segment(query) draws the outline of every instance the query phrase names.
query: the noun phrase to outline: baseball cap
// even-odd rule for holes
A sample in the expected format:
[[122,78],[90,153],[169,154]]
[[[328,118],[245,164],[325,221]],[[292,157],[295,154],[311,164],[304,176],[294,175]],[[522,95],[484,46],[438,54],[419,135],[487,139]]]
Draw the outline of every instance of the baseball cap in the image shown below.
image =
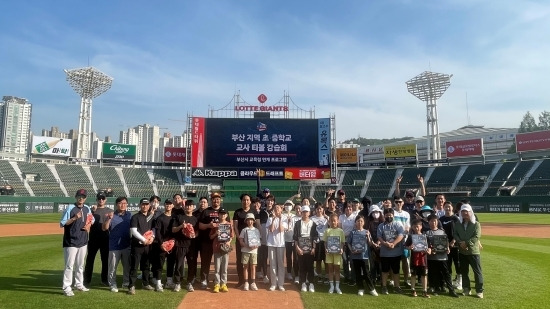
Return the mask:
[[305,211],[309,212],[310,211],[310,207],[306,205],[305,205],[301,207],[301,212],[307,212]]
[[76,191],[75,196],[75,197],[78,196],[87,196],[87,190],[83,189],[80,189]]
[[270,189],[269,188],[265,188],[264,187],[263,192],[268,193],[270,192]]
[[166,199],[164,202],[164,204],[173,204],[173,201],[170,199]]
[[290,205],[294,206],[294,202],[293,204],[292,200],[286,200],[284,203],[284,205]]
[[219,214],[227,214],[228,212],[226,209],[220,208],[218,211]]
[[143,198],[140,200],[140,204],[148,204],[150,203],[149,198]]
[[414,197],[415,195],[415,193],[411,190],[407,190],[405,194],[406,197]]
[[352,202],[359,203],[360,203],[360,200],[356,198],[355,197],[352,201]]
[[219,192],[212,192],[210,198],[212,199],[217,198],[221,198],[221,196]]
[[337,191],[337,194],[340,195],[345,195],[345,191],[342,189],[341,189]]
[[419,197],[416,197],[415,201],[424,201],[424,198],[421,196],[417,196]]
[[105,199],[106,197],[105,193],[103,192],[98,192],[96,196],[96,199],[100,200],[98,199],[102,198]]
[[250,219],[255,220],[255,218],[254,214],[250,213],[249,212],[246,216],[245,220],[246,220]]

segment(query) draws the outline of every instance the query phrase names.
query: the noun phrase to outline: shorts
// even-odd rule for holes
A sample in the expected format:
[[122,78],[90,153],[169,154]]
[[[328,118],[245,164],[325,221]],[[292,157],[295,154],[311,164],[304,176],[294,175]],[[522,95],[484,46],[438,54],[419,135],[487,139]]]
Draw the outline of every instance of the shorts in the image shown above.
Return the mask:
[[411,273],[411,275],[418,276],[425,276],[428,274],[428,270],[427,266],[412,266],[410,267]]
[[243,252],[242,255],[241,259],[241,263],[244,265],[256,265],[257,263],[257,253],[247,253]]
[[398,256],[394,257],[381,257],[381,271],[384,273],[388,273],[391,269],[394,274],[399,274],[400,268],[401,256]]
[[319,241],[315,246],[315,252],[314,261],[325,261],[326,257],[326,252],[325,245],[324,241]]
[[341,254],[331,253],[327,253],[326,256],[325,263],[328,264],[341,265],[342,263],[342,256]]

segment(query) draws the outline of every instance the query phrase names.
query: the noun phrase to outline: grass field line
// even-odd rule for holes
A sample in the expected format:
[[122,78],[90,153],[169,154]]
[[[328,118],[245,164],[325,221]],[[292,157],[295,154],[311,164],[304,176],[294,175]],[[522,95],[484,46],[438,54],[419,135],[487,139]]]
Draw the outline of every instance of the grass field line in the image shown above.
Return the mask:
[[528,251],[545,254],[550,254],[550,247],[545,245],[541,245],[531,244],[513,241],[507,240],[508,241],[497,240],[483,239],[481,243],[485,246],[493,246],[512,249]]

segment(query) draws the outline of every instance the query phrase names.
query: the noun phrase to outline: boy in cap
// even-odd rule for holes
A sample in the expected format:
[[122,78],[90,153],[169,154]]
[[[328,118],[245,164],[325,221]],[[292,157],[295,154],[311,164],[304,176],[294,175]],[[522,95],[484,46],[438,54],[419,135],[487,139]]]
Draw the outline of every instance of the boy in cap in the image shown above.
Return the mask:
[[132,237],[131,243],[130,264],[130,278],[128,294],[131,295],[135,295],[135,283],[137,279],[137,271],[138,266],[142,272],[142,280],[143,288],[147,290],[151,290],[155,289],[149,283],[150,268],[149,261],[149,250],[155,236],[152,232],[152,225],[153,221],[148,219],[149,214],[150,202],[148,198],[142,198],[140,201],[140,211],[131,217],[130,230]]
[[[233,237],[233,229],[229,220],[228,222],[228,214],[226,210],[220,208],[218,211],[218,215],[219,221],[216,227],[211,229],[210,233],[210,237],[213,241],[213,249],[215,269],[215,278],[214,283],[215,283],[213,291],[214,293],[223,292],[228,292],[227,281],[227,271],[229,256],[228,251],[221,251],[221,246],[231,245],[231,241]],[[222,233],[227,233],[227,235],[222,235],[221,227],[225,227]]]
[[76,289],[86,292],[90,290],[84,286],[83,275],[85,257],[87,252],[88,234],[90,227],[95,221],[91,213],[90,207],[84,204],[87,196],[87,191],[84,189],[80,189],[75,193],[76,202],[68,206],[63,213],[60,223],[60,227],[64,228],[63,242],[64,256],[64,261],[65,267],[63,275],[63,287],[64,295],[69,296],[74,296],[71,286],[73,279],[73,269],[76,268],[76,273],[74,277]]
[[244,283],[243,290],[248,292],[249,288],[254,291],[258,290],[255,281],[257,258],[257,254],[260,243],[260,231],[254,226],[256,219],[255,215],[252,213],[247,213],[245,221],[246,227],[241,230],[239,237],[239,241],[241,248],[242,255],[241,262],[243,266],[243,275]]

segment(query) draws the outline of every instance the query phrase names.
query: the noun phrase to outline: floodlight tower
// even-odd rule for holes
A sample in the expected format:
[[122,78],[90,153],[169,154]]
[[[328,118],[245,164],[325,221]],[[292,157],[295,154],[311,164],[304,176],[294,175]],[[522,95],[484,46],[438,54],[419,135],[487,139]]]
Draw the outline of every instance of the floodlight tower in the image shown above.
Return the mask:
[[76,158],[89,158],[91,143],[90,139],[92,119],[92,99],[102,94],[111,88],[113,78],[92,67],[85,67],[76,69],[64,70],[67,76],[67,80],[68,82],[75,92],[81,96],[81,106],[79,118],[79,123]]
[[426,71],[406,82],[408,91],[419,99],[426,103],[427,115],[427,160],[436,159],[434,160],[441,159],[441,151],[439,131],[437,107],[437,101],[449,87],[451,75]]

